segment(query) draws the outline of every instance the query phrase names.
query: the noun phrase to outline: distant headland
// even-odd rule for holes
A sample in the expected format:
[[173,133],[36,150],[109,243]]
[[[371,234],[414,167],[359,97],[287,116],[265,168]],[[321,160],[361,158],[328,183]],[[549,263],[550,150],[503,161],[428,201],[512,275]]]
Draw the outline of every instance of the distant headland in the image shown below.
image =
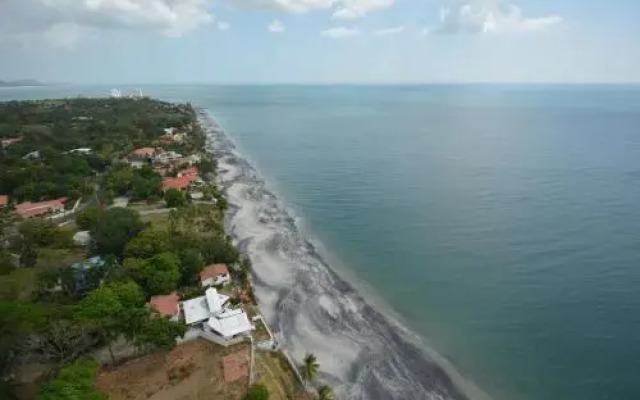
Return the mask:
[[33,86],[46,86],[46,84],[34,79],[22,79],[20,80],[11,80],[7,81],[3,80],[0,80],[0,87],[10,87]]

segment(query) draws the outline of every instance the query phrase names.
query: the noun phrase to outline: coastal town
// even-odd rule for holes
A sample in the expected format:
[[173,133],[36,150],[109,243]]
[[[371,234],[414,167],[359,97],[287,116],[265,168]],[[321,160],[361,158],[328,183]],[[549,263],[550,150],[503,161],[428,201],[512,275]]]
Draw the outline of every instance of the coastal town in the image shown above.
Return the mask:
[[217,162],[205,149],[206,135],[191,104],[172,104],[138,96],[91,99],[86,98],[0,103],[0,318],[3,328],[0,338],[0,397],[10,399],[177,399],[309,399],[334,400],[332,388],[317,382],[319,365],[313,353],[296,362],[280,349],[276,338],[261,314],[252,289],[251,259],[240,251],[225,230],[226,200],[217,183]]

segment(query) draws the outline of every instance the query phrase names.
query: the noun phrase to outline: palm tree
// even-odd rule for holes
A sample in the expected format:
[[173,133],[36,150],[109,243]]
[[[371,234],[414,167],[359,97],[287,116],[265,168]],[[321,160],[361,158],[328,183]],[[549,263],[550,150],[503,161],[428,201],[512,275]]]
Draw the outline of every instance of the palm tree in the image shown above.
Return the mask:
[[318,395],[318,400],[333,400],[335,399],[334,394],[332,388],[327,385],[321,385],[318,389],[317,391]]
[[303,364],[301,374],[306,383],[312,381],[316,378],[318,372],[319,366],[315,355],[311,353],[307,353],[303,360]]

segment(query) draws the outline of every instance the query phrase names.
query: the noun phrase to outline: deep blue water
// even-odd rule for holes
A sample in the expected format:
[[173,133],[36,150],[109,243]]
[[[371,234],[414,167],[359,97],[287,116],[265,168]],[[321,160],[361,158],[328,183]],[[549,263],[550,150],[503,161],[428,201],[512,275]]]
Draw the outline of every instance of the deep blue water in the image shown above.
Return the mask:
[[[640,399],[640,89],[636,86],[474,86],[355,87],[257,86],[226,87],[208,86],[161,86],[142,88],[149,94],[172,100],[190,100],[209,109],[288,203],[292,204],[311,230],[349,271],[369,285],[436,349],[455,364],[459,371],[493,396],[502,400],[564,399],[569,400]],[[54,97],[79,93],[106,93],[105,88],[59,87],[24,89],[0,89],[0,99]]]

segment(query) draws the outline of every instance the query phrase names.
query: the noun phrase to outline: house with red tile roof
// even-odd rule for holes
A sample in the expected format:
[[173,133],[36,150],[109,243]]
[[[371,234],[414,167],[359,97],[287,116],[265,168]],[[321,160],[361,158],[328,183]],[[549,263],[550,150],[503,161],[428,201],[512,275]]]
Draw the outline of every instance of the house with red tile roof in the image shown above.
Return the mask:
[[195,176],[193,177],[199,176],[200,172],[197,166],[191,166],[187,168],[179,172],[178,171],[178,176]]
[[183,176],[181,177],[168,177],[164,178],[162,184],[162,188],[163,192],[164,192],[170,189],[184,190],[188,189],[192,182],[196,180],[197,176]]
[[231,281],[231,278],[226,264],[214,264],[205,267],[200,273],[201,285],[204,287],[225,284]]
[[150,147],[142,147],[144,148],[139,148],[134,150],[131,155],[132,157],[137,158],[153,157],[157,152],[157,149]]
[[25,202],[15,205],[15,212],[25,219],[40,216],[44,216],[64,212],[67,199],[66,196],[58,199],[47,201],[33,203],[31,202]]
[[167,295],[162,295],[152,296],[149,302],[150,308],[156,311],[159,315],[163,317],[167,317],[173,321],[177,321],[180,316],[180,299],[179,295],[175,292]]
[[7,207],[9,204],[9,196],[7,195],[0,195],[0,209]]

